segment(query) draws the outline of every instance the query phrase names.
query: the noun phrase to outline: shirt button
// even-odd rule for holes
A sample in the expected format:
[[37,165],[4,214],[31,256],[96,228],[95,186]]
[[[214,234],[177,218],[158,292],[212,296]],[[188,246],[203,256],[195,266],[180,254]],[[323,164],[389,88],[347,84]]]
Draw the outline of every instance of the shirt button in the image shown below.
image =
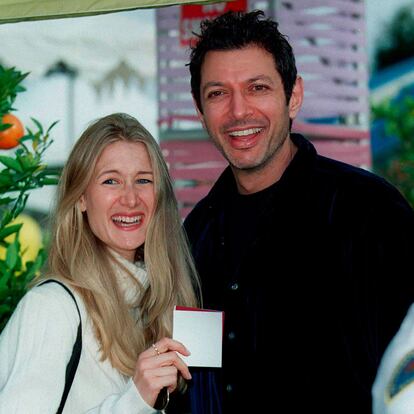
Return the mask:
[[239,286],[237,282],[233,283],[231,286],[231,290],[235,291],[238,290]]
[[233,386],[231,384],[227,384],[226,389],[227,392],[232,392],[233,390]]
[[228,339],[232,340],[235,339],[235,335],[236,336],[234,332],[235,331],[232,331],[228,333]]

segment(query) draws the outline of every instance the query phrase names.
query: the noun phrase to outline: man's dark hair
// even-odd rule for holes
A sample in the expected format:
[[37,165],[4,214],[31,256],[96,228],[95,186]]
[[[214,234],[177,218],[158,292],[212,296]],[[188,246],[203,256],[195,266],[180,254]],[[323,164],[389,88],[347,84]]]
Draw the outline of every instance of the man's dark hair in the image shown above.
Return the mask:
[[276,69],[281,77],[287,103],[289,103],[297,75],[295,60],[292,48],[284,35],[279,32],[278,23],[269,19],[265,19],[263,11],[256,10],[248,13],[230,11],[212,20],[207,19],[200,22],[201,33],[197,35],[197,42],[192,48],[189,65],[191,76],[191,89],[198,108],[202,112],[200,93],[201,75],[201,67],[208,51],[221,51],[241,49],[250,45],[257,45],[273,55]]

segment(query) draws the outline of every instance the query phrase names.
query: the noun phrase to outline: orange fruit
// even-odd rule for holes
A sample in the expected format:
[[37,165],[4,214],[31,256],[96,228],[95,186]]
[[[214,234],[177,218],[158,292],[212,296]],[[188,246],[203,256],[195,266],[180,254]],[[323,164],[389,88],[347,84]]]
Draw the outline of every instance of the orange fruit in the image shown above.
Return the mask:
[[15,116],[11,114],[7,114],[2,117],[2,124],[11,124],[11,126],[5,130],[0,131],[0,149],[8,149],[16,147],[19,143],[19,141],[24,135],[24,129],[23,125],[19,119]]

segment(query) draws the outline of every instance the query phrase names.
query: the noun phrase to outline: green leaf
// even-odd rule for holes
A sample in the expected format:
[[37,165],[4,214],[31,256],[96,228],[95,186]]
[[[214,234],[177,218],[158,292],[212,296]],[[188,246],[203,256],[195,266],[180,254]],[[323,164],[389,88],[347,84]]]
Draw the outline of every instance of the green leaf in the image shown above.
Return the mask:
[[7,167],[18,172],[23,172],[22,168],[18,161],[10,157],[0,155],[0,162],[6,166]]
[[34,277],[39,270],[40,270],[43,265],[45,261],[45,257],[42,252],[42,249],[38,254],[34,262],[27,262],[26,264],[27,270],[25,275],[20,275],[25,278],[25,283],[29,283]]
[[33,156],[34,155],[30,153],[22,156],[18,154],[17,155],[17,159],[23,169],[24,172],[32,167],[36,167],[37,163]]
[[0,285],[0,291],[2,291],[6,289],[7,287],[7,285],[11,276],[11,274],[10,270],[6,265],[4,261],[2,261],[2,265],[0,267],[2,271],[1,270]]
[[13,215],[10,210],[5,210],[7,211],[4,211],[1,219],[0,228],[2,228],[6,225],[13,219]]
[[5,198],[0,198],[0,206],[2,205],[6,205],[11,203],[11,202],[15,200],[15,198],[7,197],[3,197]]
[[6,258],[6,263],[8,267],[12,270],[15,268],[18,263],[19,247],[19,243],[18,238],[16,238],[13,243],[10,244],[7,249]]
[[5,286],[2,288],[0,288],[0,303],[4,303],[6,299],[9,295],[9,289]]
[[0,232],[0,240],[3,240],[10,235],[19,231],[23,224],[24,223],[20,223],[18,224],[10,225],[1,229]]
[[6,123],[2,123],[1,121],[1,117],[0,119],[0,131],[4,131],[8,129],[12,126],[12,124]]
[[59,123],[58,119],[57,121],[54,121],[48,128],[46,132],[46,135],[50,135],[49,134],[51,130],[55,125]]
[[0,173],[0,186],[6,186],[11,185],[13,181],[11,176],[9,172],[10,171],[4,171]]
[[43,135],[43,128],[40,122],[34,118],[32,116],[31,119],[38,129],[40,134]]
[[45,178],[41,180],[41,184],[44,185],[57,185],[59,183],[59,179],[57,178]]
[[11,311],[10,305],[2,304],[0,304],[0,315],[3,314],[7,313]]

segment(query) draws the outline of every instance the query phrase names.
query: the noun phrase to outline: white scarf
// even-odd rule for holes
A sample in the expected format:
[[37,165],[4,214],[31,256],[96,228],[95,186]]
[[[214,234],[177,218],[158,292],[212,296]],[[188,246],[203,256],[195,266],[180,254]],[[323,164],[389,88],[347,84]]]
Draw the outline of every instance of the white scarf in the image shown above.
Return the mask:
[[[129,275],[124,272],[120,267],[116,266],[115,270],[116,272],[118,282],[120,289],[124,296],[126,303],[131,305],[137,303],[138,296],[142,293],[138,290],[136,285]],[[126,268],[130,271],[133,276],[140,282],[143,287],[145,291],[149,284],[147,273],[144,262],[138,261],[134,263],[129,261],[120,255],[116,252],[112,250],[112,252],[117,260]]]

